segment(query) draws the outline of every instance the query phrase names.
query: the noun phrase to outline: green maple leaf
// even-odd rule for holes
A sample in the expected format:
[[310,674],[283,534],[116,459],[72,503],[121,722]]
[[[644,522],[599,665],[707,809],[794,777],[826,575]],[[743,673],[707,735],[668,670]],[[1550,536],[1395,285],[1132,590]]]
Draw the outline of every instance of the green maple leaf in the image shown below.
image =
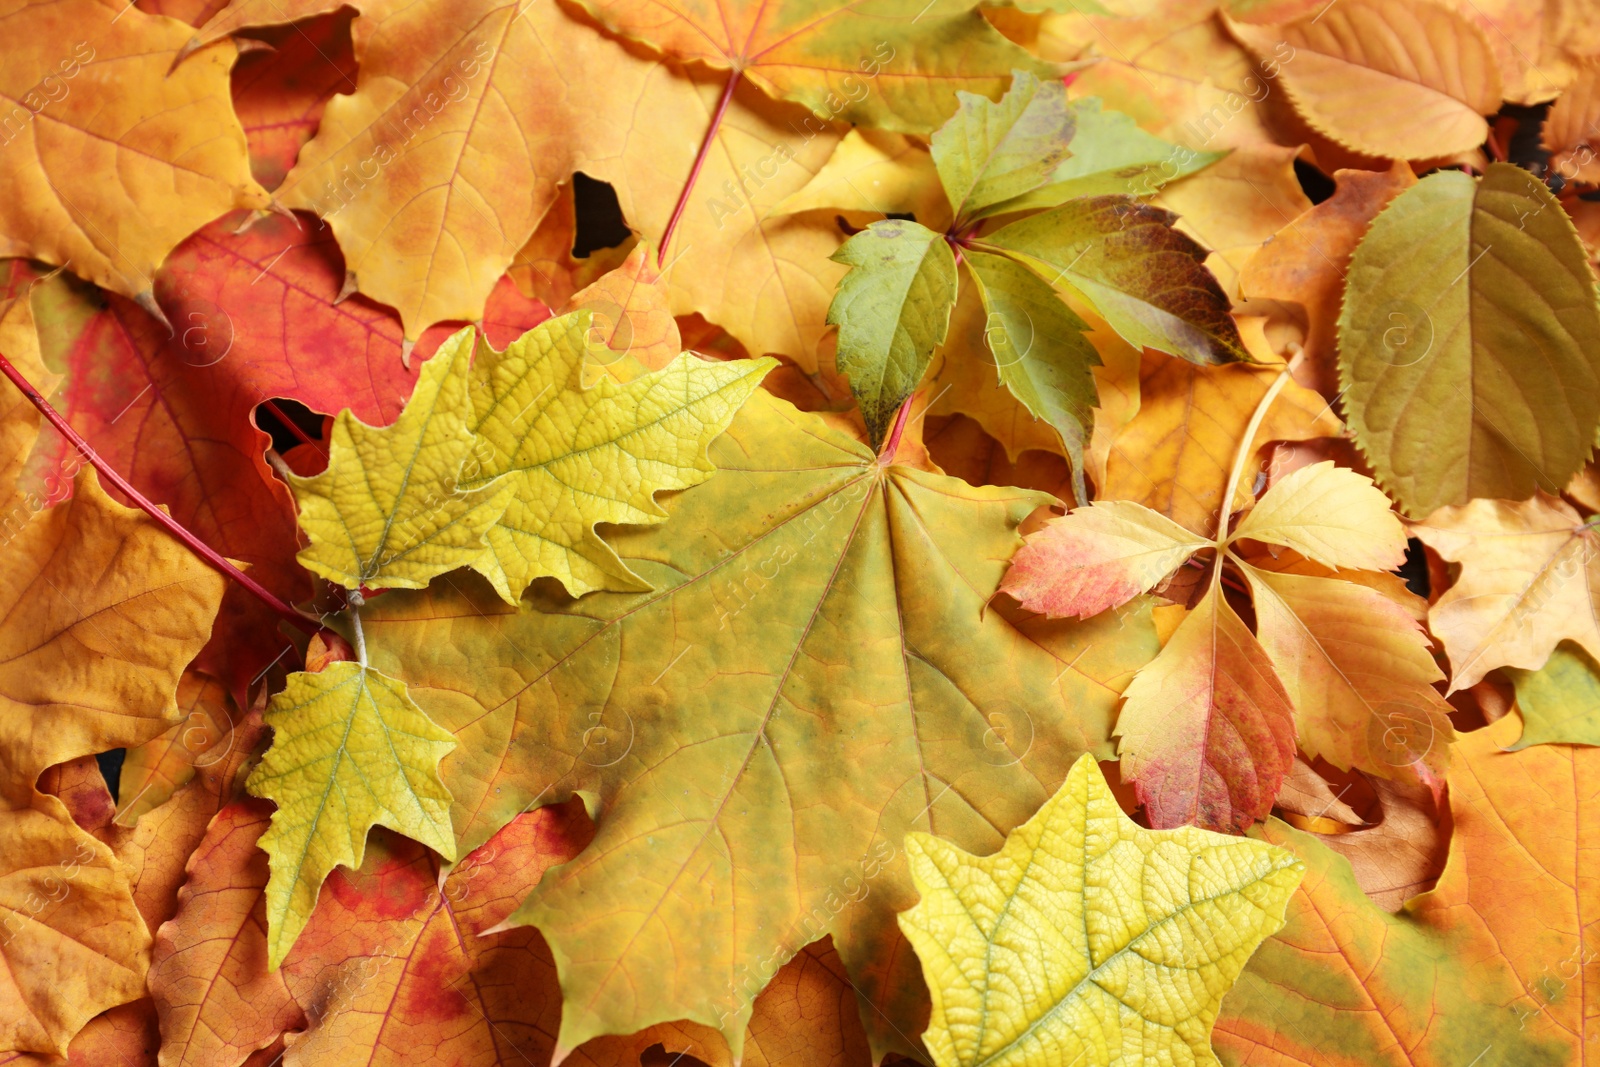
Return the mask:
[[655,590],[593,593],[575,602],[537,589],[513,612],[480,587],[439,583],[426,594],[389,593],[363,613],[374,665],[406,675],[420,704],[462,742],[442,766],[463,847],[473,848],[521,810],[583,792],[598,815],[598,836],[577,859],[549,873],[512,921],[539,926],[557,959],[564,995],[560,1048],[682,1017],[718,1028],[737,1052],[753,998],[783,959],[830,933],[853,980],[878,1007],[863,1016],[876,1049],[906,1051],[922,995],[909,953],[897,952],[892,903],[908,891],[898,845],[906,829],[929,828],[981,849],[1032,813],[1085,750],[1109,756],[1112,718],[1121,681],[1156,651],[1144,604],[1086,623],[1013,619],[989,604],[1024,517],[1052,498],[1038,492],[982,486],[888,462],[838,424],[758,391],[710,450],[717,478],[663,502],[671,518],[661,530],[631,529],[613,535],[619,557]]

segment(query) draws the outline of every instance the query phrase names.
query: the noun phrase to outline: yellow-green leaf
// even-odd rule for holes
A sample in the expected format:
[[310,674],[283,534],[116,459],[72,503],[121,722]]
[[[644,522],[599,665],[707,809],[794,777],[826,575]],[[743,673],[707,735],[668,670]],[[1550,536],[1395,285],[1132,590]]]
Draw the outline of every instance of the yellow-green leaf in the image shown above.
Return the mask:
[[1517,707],[1524,724],[1522,735],[1513,747],[1518,749],[1537,744],[1573,744],[1600,745],[1600,666],[1575,643],[1564,642],[1553,651],[1544,667],[1536,671],[1507,668],[1515,686]]
[[299,510],[299,524],[312,542],[296,556],[304,567],[347,588],[422,588],[435,576],[475,562],[487,549],[484,535],[505,509],[513,488],[507,481],[465,490],[458,481],[475,439],[467,423],[471,408],[466,388],[473,345],[471,328],[453,335],[422,368],[415,389],[398,419],[390,427],[369,427],[347,409],[339,414],[332,431],[327,470],[313,477],[289,476]]
[[665,367],[622,384],[605,374],[586,390],[582,376],[597,369],[587,361],[592,312],[580,311],[547,321],[497,353],[481,342],[473,375],[476,441],[460,486],[465,493],[486,492],[501,479],[512,495],[487,533],[488,548],[470,565],[488,578],[502,598],[514,604],[534,578],[555,577],[575,597],[599,588],[637,591],[650,587],[621,561],[595,530],[597,522],[651,525],[664,521],[667,512],[654,500],[657,492],[696,486],[716,471],[706,452],[776,361],[769,358],[716,363],[681,354]]
[[958,226],[972,219],[984,217],[992,206],[1043,186],[1066,152],[1074,131],[1073,111],[1067,104],[1065,87],[1056,78],[1043,83],[1024,71],[1013,71],[1012,86],[998,103],[973,93],[958,92],[959,109],[931,138],[931,152]]
[[1176,215],[1123,196],[1099,196],[1074,199],[1054,209],[1010,224],[983,239],[987,250],[1016,255],[1040,270],[1053,285],[1066,284],[1084,296],[1118,333],[1132,344],[1155,348],[1203,365],[1244,358],[1245,352],[1229,310],[1229,301],[1205,264],[1207,252],[1191,238],[1173,228]]
[[453,736],[431,720],[412,700],[404,684],[356,662],[343,661],[316,673],[292,673],[285,689],[274,697],[263,718],[275,731],[273,744],[246,783],[250,791],[277,803],[271,826],[259,843],[269,856],[271,875],[266,889],[269,966],[276,969],[307,922],[323,881],[336,865],[360,867],[369,829],[378,824],[403,833],[453,861],[457,852],[449,815],[451,795],[437,774],[439,761],[457,744]]
[[1556,495],[1589,456],[1600,416],[1600,311],[1596,308],[1595,281],[1571,219],[1541,181],[1515,165],[1491,164],[1480,181],[1457,171],[1436,172],[1400,194],[1378,215],[1352,257],[1339,327],[1339,363],[1349,424],[1383,485],[1413,519],[1475,498],[1526,499],[1539,489]]
[[1060,434],[1071,463],[1077,501],[1088,500],[1083,471],[1083,451],[1097,398],[1092,368],[1101,364],[1097,351],[1087,337],[1088,326],[1048,284],[1026,267],[1006,257],[969,250],[965,257],[986,313],[984,339],[1002,382],[1035,418],[1042,419]]
[[596,592],[577,601],[537,585],[512,609],[471,575],[374,600],[362,614],[374,666],[407,677],[420,706],[461,741],[442,767],[462,848],[477,846],[520,811],[582,793],[598,816],[598,836],[576,859],[550,872],[511,920],[540,927],[559,965],[564,998],[559,1046],[570,1050],[598,1033],[633,1033],[653,1023],[689,1018],[740,1042],[752,1001],[777,963],[828,934],[865,1002],[862,1017],[875,1050],[908,1052],[926,1002],[910,954],[898,951],[894,912],[910,892],[898,847],[906,829],[928,829],[983,851],[1039,808],[1083,751],[1107,758],[1117,693],[1157,648],[1146,602],[1084,623],[1041,620],[991,601],[1023,519],[1053,499],[1042,492],[970,484],[900,463],[882,464],[854,430],[757,390],[709,452],[720,472],[702,487],[667,498],[668,523],[613,532],[619,557],[656,588],[651,593]]
[[1075,128],[1068,156],[1056,166],[1045,185],[996,206],[990,215],[1053,207],[1077,197],[1106,195],[1151,196],[1168,183],[1196,172],[1223,158],[1227,153],[1198,151],[1170,143],[1138,127],[1132,117],[1120,111],[1104,109],[1098,97],[1088,97],[1071,102]]
[[1304,865],[1284,848],[1189,827],[1160,831],[1144,830],[1126,817],[1091,757],[1083,756],[1055,795],[992,856],[977,857],[927,833],[908,834],[906,848],[920,901],[898,919],[921,960],[933,1002],[933,1014],[923,1038],[937,1067],[1141,1067],[1146,1064],[1216,1064],[1209,1037],[1223,998],[1259,944],[1282,926],[1288,902],[1304,872]]
[[881,443],[897,410],[921,380],[935,347],[944,341],[957,293],[957,274],[953,252],[944,237],[912,221],[890,220],[875,223],[846,241],[832,258],[853,268],[841,281],[827,316],[828,323],[839,327],[837,366],[848,377],[875,447]]

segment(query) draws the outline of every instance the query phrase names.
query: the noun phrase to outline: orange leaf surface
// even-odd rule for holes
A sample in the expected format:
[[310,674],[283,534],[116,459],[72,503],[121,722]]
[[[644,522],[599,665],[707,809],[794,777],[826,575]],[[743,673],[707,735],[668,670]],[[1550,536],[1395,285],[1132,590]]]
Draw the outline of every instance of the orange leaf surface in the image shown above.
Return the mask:
[[1299,380],[1329,397],[1338,392],[1337,323],[1350,255],[1376,215],[1394,196],[1416,182],[1410,167],[1398,161],[1386,172],[1339,170],[1334,176],[1338,186],[1330,198],[1285,223],[1277,234],[1246,262],[1240,274],[1240,291],[1246,298],[1294,301],[1303,307],[1307,320],[1304,367],[1298,374]]
[[[1099,497],[1140,502],[1195,532],[1214,531],[1228,470],[1252,412],[1276,375],[1276,369],[1237,364],[1208,367],[1146,353],[1141,374],[1139,411],[1128,423],[1114,431],[1107,446],[1107,476]],[[1249,502],[1253,471],[1262,467],[1258,458],[1269,441],[1302,440],[1339,433],[1340,424],[1320,395],[1291,382],[1272,406],[1252,444],[1251,458],[1229,510],[1236,510]]]
[[[71,267],[82,277],[152,307],[153,275],[164,257],[191,231],[236,207],[265,208],[269,197],[249,175],[244,134],[229,104],[228,75],[235,53],[231,45],[219,44],[169,75],[169,68],[190,32],[182,25],[109,0],[55,0],[46,4],[10,1],[0,10],[11,45],[0,78],[0,103],[4,108],[4,152],[0,152],[0,256],[25,256]],[[100,180],[115,172],[117,181]]]
[[783,0],[755,5],[729,0],[696,0],[683,4],[646,0],[583,0],[584,6],[615,32],[647,43],[679,59],[741,73],[771,95],[801,102],[816,114],[836,115],[854,124],[928,134],[955,110],[957,89],[994,96],[1004,89],[1013,68],[1048,70],[991,28],[969,0],[934,11],[922,0],[891,0],[870,11],[857,10],[860,5],[839,0]]
[[1440,157],[1477,148],[1488,133],[1483,116],[1499,109],[1501,83],[1487,34],[1478,25],[1443,5],[1395,0],[1344,0],[1283,25],[1261,26],[1229,21],[1230,32],[1259,56],[1271,56],[1286,41],[1294,55],[1282,65],[1282,84],[1299,112],[1313,128],[1353,150],[1380,157],[1410,159]]

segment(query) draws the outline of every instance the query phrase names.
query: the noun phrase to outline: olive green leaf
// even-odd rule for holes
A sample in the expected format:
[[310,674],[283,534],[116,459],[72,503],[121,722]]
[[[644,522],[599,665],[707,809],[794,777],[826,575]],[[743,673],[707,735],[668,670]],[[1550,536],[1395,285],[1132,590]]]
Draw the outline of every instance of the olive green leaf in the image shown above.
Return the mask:
[[1042,186],[1065,155],[1074,131],[1073,109],[1067,104],[1065,86],[1056,78],[1043,83],[1024,71],[1014,71],[1010,90],[997,103],[973,93],[958,92],[959,109],[931,138],[931,151],[938,174],[946,192],[958,227],[992,212],[985,210]]
[[934,1005],[924,1040],[937,1067],[1030,1067],[1045,1064],[1097,1067],[1216,1063],[1209,1037],[1224,996],[1261,942],[1282,927],[1286,908],[1305,868],[1286,848],[1190,827],[1158,831],[1141,828],[1125,815],[1091,756],[1084,755],[1051,799],[991,856],[977,857],[929,833],[908,833],[905,845],[920,902],[899,916],[900,926],[920,958]]
[[450,819],[451,795],[439,777],[438,764],[457,742],[412,701],[405,684],[353,661],[333,663],[319,673],[293,673],[283,691],[274,696],[263,718],[275,730],[273,743],[246,783],[249,790],[278,804],[259,846],[269,855],[270,876],[266,891],[269,968],[276,969],[306,924],[325,878],[336,865],[360,867],[369,828],[381,824],[428,846],[450,861],[457,855]]
[[852,268],[842,279],[827,316],[828,323],[839,327],[837,364],[840,372],[848,375],[875,448],[881,443],[897,410],[918,385],[936,346],[944,341],[958,289],[955,257],[944,236],[911,221],[888,220],[875,223],[848,240],[831,258]]
[[1167,184],[1198,171],[1224,157],[1227,153],[1197,151],[1166,141],[1139,128],[1128,114],[1103,108],[1099,98],[1087,97],[1071,102],[1075,127],[1069,155],[1058,164],[1044,185],[995,206],[987,213],[994,215],[1049,208],[1079,197],[1121,194],[1138,197],[1153,195]]
[[365,425],[347,408],[334,420],[327,469],[314,477],[288,476],[299,510],[299,524],[311,542],[296,558],[307,569],[347,588],[422,588],[435,576],[473,563],[486,551],[485,534],[508,504],[513,487],[505,482],[467,490],[458,481],[475,439],[466,422],[471,411],[467,387],[474,332],[468,327],[449,338],[423,366],[413,393],[395,423],[384,428]]
[[925,1002],[914,960],[900,951],[894,914],[911,890],[898,854],[905,830],[932,829],[971,849],[997,848],[1003,832],[1031,816],[1085,750],[1107,758],[1117,696],[1130,674],[1157,652],[1147,601],[1084,623],[1042,620],[990,603],[1026,517],[1053,499],[1042,492],[987,486],[889,462],[838,423],[757,390],[710,449],[719,473],[702,487],[666,498],[667,524],[613,532],[618,555],[655,588],[647,593],[596,592],[576,601],[538,585],[513,609],[474,579],[384,595],[362,611],[368,647],[378,669],[405,673],[420,704],[461,741],[443,767],[462,849],[473,848],[526,808],[582,794],[599,817],[596,838],[576,859],[548,873],[510,922],[537,925],[552,948],[564,994],[559,1047],[571,1050],[598,1033],[633,1033],[656,1022],[690,1018],[741,1041],[752,1001],[777,965],[808,943],[830,934],[853,981],[873,1003],[862,1018],[877,1052],[905,1051]]
[[1088,500],[1083,475],[1083,451],[1097,398],[1092,368],[1100,363],[1098,353],[1086,337],[1087,324],[1067,306],[1050,286],[1026,267],[1006,257],[971,251],[964,256],[980,295],[987,318],[984,337],[1002,381],[1032,415],[1045,420],[1060,433],[1070,458],[1077,500]]
[[1224,293],[1205,265],[1206,250],[1173,227],[1176,215],[1121,195],[1077,198],[1053,209],[1010,224],[983,239],[976,248],[1021,257],[1055,285],[1065,284],[1078,292],[1131,344],[1155,348],[1203,365],[1247,358]]
[[1437,171],[1396,197],[1376,219],[1352,257],[1339,324],[1339,364],[1350,427],[1386,489],[1413,519],[1476,498],[1527,499],[1538,489],[1557,494],[1590,454],[1600,413],[1600,313],[1587,257],[1570,218],[1540,180],[1515,165],[1491,164],[1480,181],[1458,171]]
[[1537,744],[1571,744],[1600,745],[1600,667],[1574,642],[1561,642],[1540,670],[1506,669],[1515,686],[1517,708],[1523,721],[1523,732],[1513,748],[1518,749]]
[[488,549],[471,563],[507,602],[515,603],[531,580],[556,577],[574,597],[596,589],[641,590],[650,587],[619,560],[595,529],[596,523],[656,524],[667,514],[654,500],[659,491],[684,489],[702,482],[716,471],[705,451],[776,362],[769,358],[717,363],[680,353],[667,367],[622,382],[603,373],[592,387],[584,388],[583,375],[596,369],[589,359],[591,312],[584,310],[548,320],[498,352],[481,341],[473,372],[474,428],[478,437],[461,483],[465,492],[479,491],[504,478],[513,495],[487,533]]

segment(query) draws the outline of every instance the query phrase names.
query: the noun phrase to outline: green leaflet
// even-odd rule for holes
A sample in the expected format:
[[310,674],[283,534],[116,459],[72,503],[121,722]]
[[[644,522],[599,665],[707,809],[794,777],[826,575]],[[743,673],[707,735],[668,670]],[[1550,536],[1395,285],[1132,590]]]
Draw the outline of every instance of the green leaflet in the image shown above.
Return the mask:
[[932,136],[931,152],[959,229],[970,221],[992,213],[992,207],[1043,186],[1066,153],[1074,132],[1074,110],[1067,104],[1065,88],[1058,79],[1041,83],[1031,75],[1017,70],[1010,91],[997,103],[972,93],[957,93],[960,105],[955,115]]
[[1077,500],[1088,501],[1082,470],[1084,446],[1097,397],[1091,368],[1100,364],[1099,355],[1085,335],[1088,325],[1065,304],[1050,286],[1027,268],[1010,259],[974,251],[965,255],[987,316],[985,337],[1002,381],[1033,415],[1046,421],[1060,433],[1070,458]]
[[1524,724],[1522,735],[1513,747],[1518,749],[1537,744],[1571,744],[1600,745],[1600,667],[1575,643],[1563,642],[1552,653],[1544,667],[1536,671],[1506,668],[1515,686],[1517,707]]
[[1077,291],[1131,344],[1155,348],[1203,365],[1247,358],[1224,293],[1204,264],[1207,252],[1189,237],[1172,228],[1177,216],[1126,197],[1099,196],[1076,199],[1052,210],[1009,224],[983,240],[984,249],[1023,257],[1056,284],[1065,283]]
[[1045,185],[997,205],[988,214],[995,215],[1050,208],[1079,197],[1120,194],[1139,197],[1152,195],[1166,184],[1196,172],[1225,157],[1225,152],[1199,152],[1165,141],[1139,128],[1128,114],[1103,109],[1100,99],[1091,97],[1071,102],[1076,129],[1072,138],[1069,155],[1058,164]]
[[1543,183],[1514,165],[1491,164],[1481,181],[1455,171],[1433,173],[1399,196],[1377,217],[1352,258],[1339,326],[1340,368],[1350,426],[1385,488],[1414,519],[1474,498],[1526,499],[1538,489],[1557,494],[1590,454],[1600,416],[1600,318],[1592,275],[1573,224]]
[[[932,138],[934,165],[956,218],[944,236],[913,221],[884,220],[851,237],[833,258],[854,268],[842,280],[826,321],[839,327],[837,367],[848,376],[874,445],[881,443],[894,413],[918,385],[936,347],[945,343],[958,291],[955,247],[960,249],[986,314],[984,352],[969,341],[957,341],[946,358],[992,360],[1007,388],[1035,418],[1043,419],[1059,433],[1071,461],[1077,498],[1086,499],[1082,454],[1089,416],[1097,399],[1091,369],[1099,362],[1083,322],[1055,294],[1059,287],[1078,292],[1126,339],[1204,364],[1246,358],[1225,294],[1204,265],[1205,249],[1171,227],[1176,216],[1112,192],[1154,193],[1161,185],[1221,158],[1176,147],[1139,130],[1127,116],[1101,110],[1098,99],[1069,104],[1061,86],[1016,70],[1011,90],[998,103],[962,92],[960,109]],[[991,235],[982,235],[982,218],[1043,208],[1055,209],[1016,221]]]
[[771,359],[710,362],[682,353],[664,368],[620,383],[607,374],[585,389],[591,311],[579,311],[546,321],[499,352],[480,342],[474,372],[474,457],[462,479],[468,492],[505,478],[512,490],[507,505],[487,532],[488,549],[470,565],[489,579],[503,600],[515,604],[529,583],[539,577],[556,577],[574,597],[601,588],[636,590],[647,588],[595,531],[596,523],[656,524],[666,516],[654,499],[658,492],[696,486],[716,472],[705,451],[776,362]]
[[269,967],[276,969],[309,919],[323,881],[336,865],[360,867],[370,827],[381,824],[432,848],[449,861],[457,856],[450,818],[451,795],[439,777],[438,762],[457,745],[454,737],[413,702],[404,683],[355,662],[336,662],[319,673],[292,673],[284,690],[273,697],[264,719],[274,730],[273,743],[246,783],[250,792],[274,801],[278,807],[259,845],[269,855],[271,874],[266,890]]
[[912,221],[890,220],[875,223],[846,242],[832,258],[853,268],[843,279],[828,312],[827,323],[839,326],[838,367],[850,380],[875,448],[881,443],[896,412],[918,384],[936,346],[944,341],[957,291],[955,257],[944,237]]
[[413,393],[396,422],[384,428],[365,425],[347,409],[338,415],[330,437],[328,469],[314,477],[288,476],[299,510],[298,521],[311,543],[296,556],[305,568],[346,588],[422,588],[435,576],[472,563],[485,549],[484,535],[508,503],[512,486],[499,482],[464,491],[457,483],[474,441],[467,424],[467,385],[473,332],[469,327],[450,337],[423,366]]

